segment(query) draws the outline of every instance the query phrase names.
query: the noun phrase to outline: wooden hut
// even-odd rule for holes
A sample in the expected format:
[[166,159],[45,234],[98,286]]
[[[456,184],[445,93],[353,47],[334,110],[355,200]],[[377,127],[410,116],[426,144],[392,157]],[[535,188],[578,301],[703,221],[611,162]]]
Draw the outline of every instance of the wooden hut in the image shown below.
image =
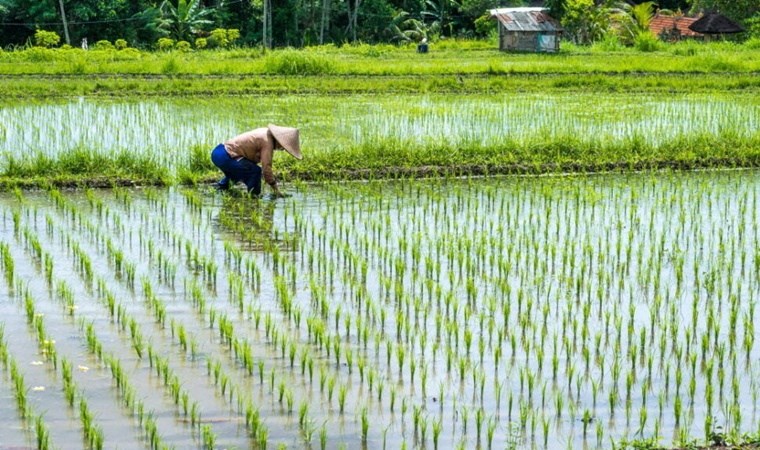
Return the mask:
[[528,52],[558,52],[560,37],[562,30],[558,22],[548,15],[548,9],[537,7],[520,7],[516,8],[502,8],[490,10],[490,16],[498,21],[499,33],[499,48],[503,51]]

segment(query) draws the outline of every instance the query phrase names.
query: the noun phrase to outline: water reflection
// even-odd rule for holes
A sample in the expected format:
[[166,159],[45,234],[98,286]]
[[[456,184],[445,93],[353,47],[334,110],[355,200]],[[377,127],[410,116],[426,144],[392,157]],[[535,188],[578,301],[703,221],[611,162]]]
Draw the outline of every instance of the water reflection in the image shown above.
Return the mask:
[[283,251],[297,251],[297,240],[295,235],[280,227],[275,225],[274,217],[278,202],[273,198],[265,196],[261,198],[253,198],[239,191],[233,189],[221,195],[222,203],[217,219],[222,232],[232,235],[234,240],[240,243],[243,250],[264,252]]

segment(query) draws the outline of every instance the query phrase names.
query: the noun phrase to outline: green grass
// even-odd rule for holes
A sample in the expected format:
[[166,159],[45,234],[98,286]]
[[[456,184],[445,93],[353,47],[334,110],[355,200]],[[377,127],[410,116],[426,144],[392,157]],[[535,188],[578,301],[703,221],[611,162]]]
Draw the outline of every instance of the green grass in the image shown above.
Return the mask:
[[78,148],[55,156],[38,154],[33,157],[19,157],[12,155],[6,156],[6,166],[0,178],[0,184],[7,186],[18,186],[71,185],[94,186],[168,184],[173,182],[166,170],[148,157],[134,154],[124,151],[113,154],[101,154],[89,149]]
[[0,52],[0,76],[4,86],[2,98],[95,95],[121,96],[148,95],[175,96],[237,94],[401,92],[487,92],[509,90],[532,91],[557,90],[627,91],[634,90],[695,92],[720,89],[757,89],[760,85],[757,75],[760,70],[760,47],[726,42],[666,44],[661,51],[643,53],[630,48],[611,51],[565,44],[559,54],[512,54],[498,51],[496,43],[488,41],[451,41],[436,42],[429,54],[418,55],[412,46],[371,45],[309,47],[303,50],[283,49],[266,52],[256,49],[189,52],[143,52],[133,49],[122,51],[91,51],[32,48],[10,52]]
[[322,74],[399,76],[404,75],[554,73],[614,73],[665,72],[694,73],[734,72],[752,73],[760,70],[759,50],[752,45],[743,45],[727,42],[666,44],[659,52],[641,52],[631,49],[607,51],[564,44],[559,54],[512,54],[498,51],[496,42],[487,41],[442,41],[432,46],[430,54],[418,55],[413,46],[367,45],[324,46],[310,47],[301,50],[285,49],[263,52],[259,49],[239,49],[222,51],[180,52],[142,52],[132,49],[124,51],[91,51],[32,48],[18,51],[0,53],[0,74],[90,74],[171,75],[184,74],[207,75],[297,75]]
[[[467,96],[353,96],[349,105],[344,97],[298,96],[268,100],[249,97],[164,104],[159,108],[134,109],[129,105],[113,104],[114,116],[138,113],[153,114],[147,119],[136,120],[119,128],[119,139],[84,148],[89,139],[73,134],[58,141],[51,139],[31,156],[7,153],[0,168],[0,182],[3,186],[78,185],[101,186],[143,184],[194,184],[210,182],[220,175],[209,159],[210,150],[222,137],[251,126],[252,119],[246,114],[234,117],[250,103],[257,102],[272,115],[259,116],[258,122],[292,123],[301,127],[305,158],[299,162],[281,153],[275,154],[274,171],[281,181],[426,177],[444,175],[478,175],[511,173],[588,172],[671,168],[686,169],[717,167],[760,167],[760,134],[750,124],[759,122],[756,99],[730,94],[660,98],[625,94],[599,96],[570,93],[555,95]],[[98,136],[108,137],[113,132],[108,104],[95,104],[92,109],[30,108],[40,122],[34,132],[43,135],[71,127],[81,118],[69,115],[103,116],[91,124]],[[8,143],[24,135],[27,124],[23,119],[18,123],[5,122]],[[300,104],[310,104],[308,115],[301,110]],[[18,108],[10,110],[15,117],[22,113]],[[195,130],[192,136],[177,130]],[[145,147],[145,138],[153,144]],[[60,124],[57,117],[66,117]]]
[[[206,183],[219,175],[207,157],[214,144],[242,131],[271,122],[301,127],[306,158],[299,162],[277,156],[274,172],[284,181],[305,180],[426,176],[445,174],[537,173],[563,171],[635,170],[650,168],[753,167],[760,165],[757,109],[760,86],[760,47],[726,42],[664,44],[661,51],[645,53],[624,48],[613,51],[564,44],[560,54],[511,54],[498,51],[494,41],[436,41],[427,55],[416,54],[413,46],[365,45],[328,46],[280,50],[240,49],[183,53],[171,52],[51,50],[36,48],[0,53],[0,119],[0,186]],[[11,150],[22,141],[27,147],[22,156]]]

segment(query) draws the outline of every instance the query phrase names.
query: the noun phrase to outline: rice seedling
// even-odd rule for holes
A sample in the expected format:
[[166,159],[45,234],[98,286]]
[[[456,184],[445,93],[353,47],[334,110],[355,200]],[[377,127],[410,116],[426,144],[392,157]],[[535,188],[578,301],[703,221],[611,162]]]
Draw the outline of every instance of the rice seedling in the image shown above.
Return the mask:
[[[701,189],[675,175],[666,189],[647,176],[622,178],[637,188],[636,202],[615,182],[605,178],[537,181],[535,185],[504,180],[447,180],[445,196],[435,183],[409,183],[378,201],[377,186],[353,187],[364,199],[361,208],[346,200],[350,193],[337,185],[318,192],[313,202],[333,208],[296,210],[289,203],[283,229],[294,226],[306,247],[292,253],[241,253],[241,267],[254,259],[263,278],[275,271],[282,277],[282,295],[264,281],[241,315],[234,290],[212,290],[198,273],[180,265],[176,285],[186,288],[178,303],[155,271],[160,258],[186,259],[185,240],[156,239],[166,233],[145,212],[151,203],[134,200],[131,206],[139,233],[112,238],[112,253],[139,241],[146,263],[135,264],[137,277],[150,283],[149,294],[166,302],[166,330],[137,327],[141,315],[156,319],[149,300],[135,306],[107,300],[109,291],[122,295],[130,290],[125,279],[109,288],[97,263],[92,284],[98,292],[77,297],[82,339],[97,353],[95,329],[83,309],[94,298],[115,321],[107,324],[133,357],[132,341],[142,344],[144,362],[181,415],[193,416],[192,392],[181,388],[186,372],[204,368],[217,401],[246,416],[249,439],[259,440],[250,402],[260,406],[263,419],[270,411],[260,396],[271,397],[275,415],[308,406],[308,416],[328,421],[336,383],[339,409],[344,412],[348,390],[360,403],[378,399],[366,415],[379,425],[368,430],[368,439],[381,435],[388,419],[415,422],[418,440],[428,428],[436,441],[436,422],[453,433],[439,433],[437,446],[486,445],[493,414],[522,426],[527,446],[567,436],[572,422],[592,412],[598,440],[620,438],[625,416],[646,434],[668,435],[671,423],[694,423],[697,433],[708,409],[745,429],[750,410],[727,405],[742,402],[752,390],[743,383],[755,370],[743,363],[750,308],[730,297],[756,293],[756,281],[731,281],[716,262],[743,257],[739,242],[702,221],[678,221],[679,210],[687,217],[697,209],[681,207],[686,200],[708,198],[705,209],[737,223],[752,224],[751,207],[742,220],[716,199],[735,188]],[[199,237],[189,251],[198,262],[215,258],[220,285],[230,285],[227,274],[236,257],[202,238],[211,220],[193,205],[186,229]],[[19,311],[32,321],[31,330],[49,341],[49,327],[35,317],[39,309],[20,292]],[[455,211],[464,212],[466,226],[479,233],[455,245],[444,237],[457,234],[464,225],[445,218]],[[428,383],[434,384],[442,415],[429,420],[422,411]],[[186,353],[194,339],[199,358],[173,365],[166,347]],[[33,236],[23,237],[29,216],[20,216],[19,246],[33,258]],[[74,293],[87,283],[85,272],[76,272],[64,285]],[[81,249],[96,248],[97,232],[90,232],[77,242]],[[306,440],[311,425],[295,431],[276,423],[277,437],[296,431]],[[112,361],[104,363],[118,381],[127,367]],[[694,261],[704,261],[708,268],[696,288]],[[131,383],[115,381],[123,402],[129,402]],[[315,285],[298,280],[293,288],[292,272],[308,272]],[[673,230],[661,226],[669,209],[676,212]],[[256,370],[261,390],[242,388]],[[320,389],[309,390],[315,362],[318,366]],[[339,224],[366,219],[367,232]],[[573,446],[594,430],[584,425],[584,432],[572,434]],[[667,251],[673,241],[678,243],[684,263]],[[391,447],[404,445],[402,436],[386,435]],[[614,277],[603,275],[602,267],[634,276]],[[712,293],[700,283],[715,271]],[[683,263],[680,293],[676,291],[676,270]],[[66,249],[66,233],[56,226],[54,232]],[[693,298],[702,314],[692,324]],[[480,280],[468,288],[479,295],[468,298],[467,278]],[[147,440],[150,434],[143,410],[141,428]],[[494,432],[493,445],[506,445],[505,438]],[[688,332],[677,324],[680,316],[687,318]],[[723,259],[715,258],[723,234]],[[608,427],[606,414],[622,418]],[[122,262],[130,262],[135,254],[125,250]],[[269,389],[264,389],[264,366],[269,374]],[[414,258],[422,267],[416,275],[411,268]],[[189,420],[200,433],[199,415]],[[287,294],[291,303],[286,309],[281,302]],[[359,436],[361,418],[352,425]],[[520,224],[530,217],[534,227]],[[684,201],[674,192],[686,192]],[[553,423],[554,412],[563,419]]]

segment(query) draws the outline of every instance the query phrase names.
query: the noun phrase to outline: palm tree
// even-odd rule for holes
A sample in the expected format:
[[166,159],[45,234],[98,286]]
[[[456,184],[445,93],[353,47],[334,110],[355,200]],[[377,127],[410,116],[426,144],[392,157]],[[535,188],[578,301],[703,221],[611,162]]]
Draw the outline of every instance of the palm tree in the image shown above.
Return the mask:
[[161,21],[158,27],[163,30],[171,37],[177,40],[185,40],[189,41],[205,26],[214,23],[206,17],[213,13],[213,8],[205,8],[200,4],[200,0],[177,0],[176,6],[169,0],[164,0],[160,7],[161,15]]
[[408,12],[404,11],[399,11],[393,18],[390,25],[385,30],[391,35],[391,39],[403,42],[420,42],[423,38],[427,38],[431,30],[427,26],[423,21],[412,18]]
[[649,26],[655,13],[655,6],[653,1],[648,1],[638,5],[632,6],[626,2],[621,2],[618,6],[612,10],[612,18],[620,31],[624,41],[632,41],[639,35],[649,31]]
[[422,11],[423,18],[424,16],[432,18],[431,29],[437,29],[443,31],[441,32],[447,31],[449,36],[453,35],[454,23],[454,15],[460,6],[459,2],[456,0],[425,0],[426,9]]

